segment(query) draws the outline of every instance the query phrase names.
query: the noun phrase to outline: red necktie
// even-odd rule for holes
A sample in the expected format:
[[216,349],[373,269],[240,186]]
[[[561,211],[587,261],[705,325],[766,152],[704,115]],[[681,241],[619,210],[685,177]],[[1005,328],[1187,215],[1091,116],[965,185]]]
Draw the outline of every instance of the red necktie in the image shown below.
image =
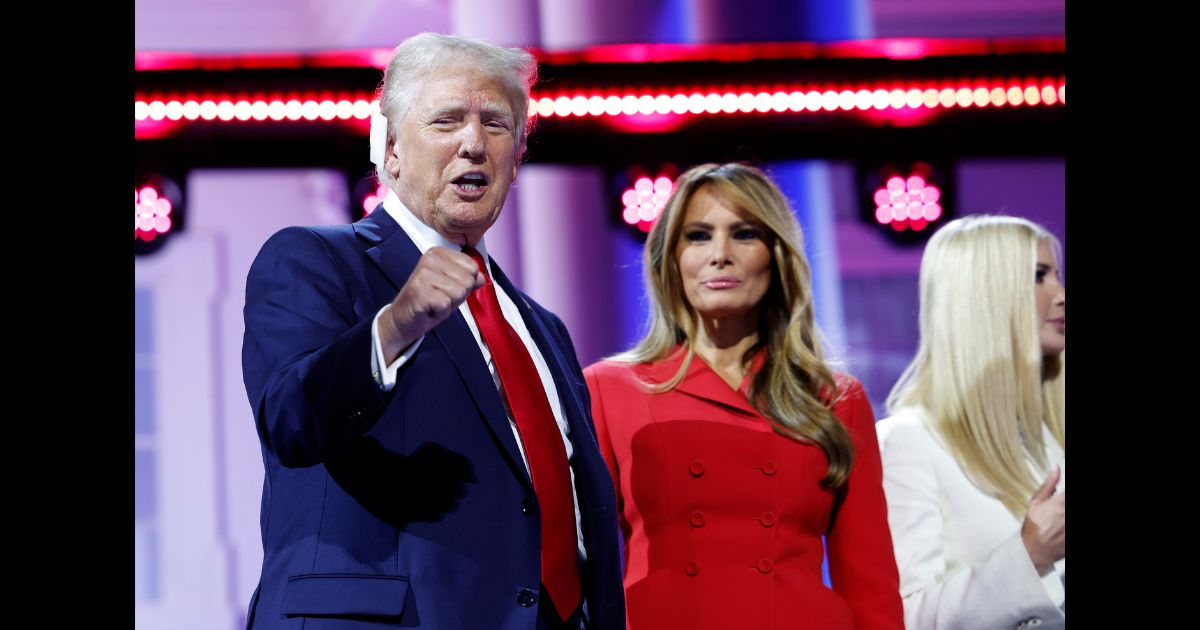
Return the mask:
[[555,419],[534,362],[521,339],[503,316],[495,289],[481,254],[472,247],[464,247],[462,251],[471,256],[487,280],[486,284],[467,296],[468,305],[492,357],[524,448],[539,504],[542,536],[541,563],[542,580],[561,619],[567,619],[577,608],[581,595],[578,567],[577,533],[569,467],[562,435]]

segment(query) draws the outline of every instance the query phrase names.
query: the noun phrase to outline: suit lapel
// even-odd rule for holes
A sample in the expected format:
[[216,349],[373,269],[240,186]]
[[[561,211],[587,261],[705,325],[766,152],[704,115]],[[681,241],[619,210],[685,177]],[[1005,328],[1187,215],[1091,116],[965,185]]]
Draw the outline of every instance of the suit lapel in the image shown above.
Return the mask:
[[493,260],[492,267],[495,282],[512,298],[520,313],[533,340],[540,350],[548,365],[574,437],[577,428],[585,428],[589,425],[583,421],[582,410],[583,406],[576,389],[568,376],[571,372],[567,368],[561,355],[559,344],[552,342],[552,337],[541,318],[536,315],[520,293]]
[[[604,535],[610,535],[604,524],[614,522],[615,499],[612,481],[597,444],[589,409],[581,400],[578,387],[587,387],[583,381],[576,382],[572,363],[562,354],[570,349],[566,340],[557,341],[558,337],[548,324],[530,305],[493,260],[492,264],[493,280],[513,299],[532,338],[544,357],[554,382],[569,430],[569,438],[574,448],[571,466],[575,474],[575,494],[581,517],[580,523],[589,559],[604,556]],[[594,585],[594,579],[585,574],[585,592],[592,587],[587,586],[589,578]],[[589,570],[594,571],[597,565],[589,562]]]
[[[461,313],[456,310],[451,316],[434,328],[423,343],[429,343],[435,340],[445,348],[490,433],[506,455],[510,466],[531,493],[532,484],[521,457],[501,398],[476,341]],[[372,245],[364,252],[394,286],[384,303],[391,301],[410,276],[421,256],[420,250],[381,205],[368,216],[354,224],[355,233]]]
[[[546,323],[529,305],[522,294],[510,281],[493,258],[492,263],[493,279],[513,300],[519,310],[533,341],[537,345],[546,361],[557,391],[570,433],[569,437],[574,448],[576,479],[577,485],[582,481],[592,484],[596,481],[591,471],[599,469],[605,472],[604,484],[611,488],[611,481],[607,475],[607,468],[602,461],[592,461],[590,454],[599,454],[593,426],[589,420],[590,416],[581,399],[577,387],[587,387],[582,381],[577,384],[573,379],[573,373],[563,355],[563,347],[549,330]],[[590,484],[589,490],[577,489],[581,512],[586,513],[586,504],[595,494],[595,486]]]

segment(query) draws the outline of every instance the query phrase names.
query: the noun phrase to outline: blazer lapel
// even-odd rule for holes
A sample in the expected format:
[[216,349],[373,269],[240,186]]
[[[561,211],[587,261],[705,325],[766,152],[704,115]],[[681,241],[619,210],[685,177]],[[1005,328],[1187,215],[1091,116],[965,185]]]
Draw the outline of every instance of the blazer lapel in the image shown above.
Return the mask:
[[[502,400],[473,335],[461,313],[456,310],[450,317],[436,326],[426,337],[425,344],[435,340],[443,346],[458,372],[466,389],[493,438],[506,454],[509,465],[532,493],[532,484],[521,457]],[[394,286],[390,301],[407,280],[422,255],[420,250],[381,205],[367,217],[353,224],[356,234],[374,246],[368,248],[365,253]]]
[[[675,388],[676,391],[722,405],[743,413],[756,416],[760,414],[750,403],[747,396],[747,389],[752,375],[760,369],[765,355],[760,351],[753,362],[750,371],[737,390],[733,389],[697,355],[693,356],[684,377]],[[648,367],[645,372],[652,382],[665,382],[674,376],[682,363],[687,351],[685,346],[681,344],[666,358]]]

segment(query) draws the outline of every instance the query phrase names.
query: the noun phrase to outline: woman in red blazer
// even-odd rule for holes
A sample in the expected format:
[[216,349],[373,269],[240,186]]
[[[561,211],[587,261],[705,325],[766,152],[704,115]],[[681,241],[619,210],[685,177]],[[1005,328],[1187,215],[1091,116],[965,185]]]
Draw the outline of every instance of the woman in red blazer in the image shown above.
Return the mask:
[[[799,228],[781,192],[760,170],[739,164],[705,165],[684,172],[646,244],[645,267],[652,311],[650,330],[634,349],[585,369],[600,446],[615,482],[625,546],[627,614],[630,630],[669,628],[785,628],[850,629],[903,628],[898,579],[889,530],[872,412],[860,384],[849,376],[832,373],[822,357],[812,310],[810,275]],[[832,592],[822,582],[823,535],[828,547]]]

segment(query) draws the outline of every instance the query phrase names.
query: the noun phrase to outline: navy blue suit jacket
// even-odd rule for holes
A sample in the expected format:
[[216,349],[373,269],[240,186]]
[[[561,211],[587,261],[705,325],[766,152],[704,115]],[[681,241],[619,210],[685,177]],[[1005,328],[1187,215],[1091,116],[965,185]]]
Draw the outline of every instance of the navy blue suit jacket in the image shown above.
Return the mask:
[[[254,628],[338,628],[533,629],[540,596],[540,526],[534,492],[496,386],[463,316],[457,312],[428,333],[389,394],[381,391],[371,373],[371,323],[379,308],[393,300],[421,256],[409,237],[381,206],[354,225],[284,229],[269,238],[248,274],[243,352],[244,379],[256,422],[266,469],[261,516],[264,561],[261,579],[250,605],[247,626]],[[493,279],[514,299],[531,334],[549,365],[569,426],[574,452],[572,460],[587,558],[581,569],[586,624],[594,628],[623,628],[625,621],[613,484],[596,443],[587,388],[566,329],[558,318],[526,297],[497,268]]]

